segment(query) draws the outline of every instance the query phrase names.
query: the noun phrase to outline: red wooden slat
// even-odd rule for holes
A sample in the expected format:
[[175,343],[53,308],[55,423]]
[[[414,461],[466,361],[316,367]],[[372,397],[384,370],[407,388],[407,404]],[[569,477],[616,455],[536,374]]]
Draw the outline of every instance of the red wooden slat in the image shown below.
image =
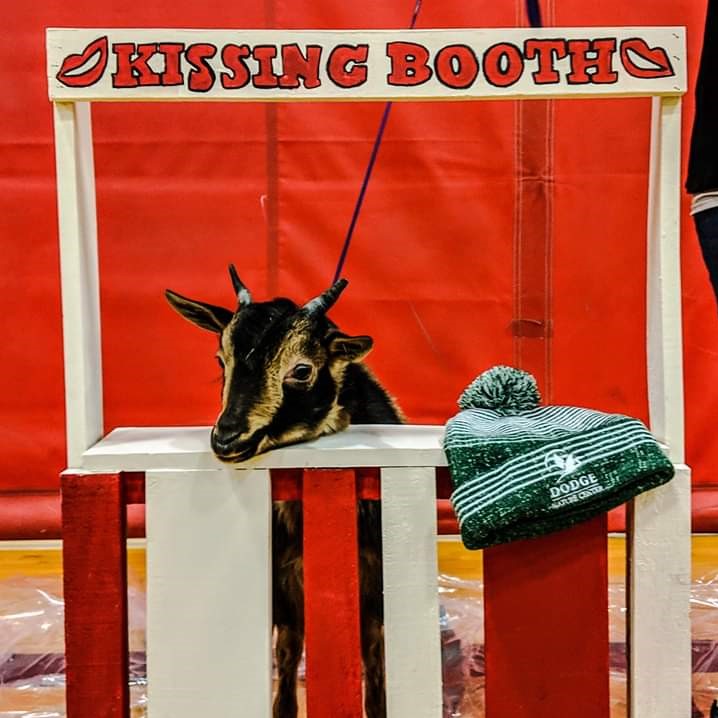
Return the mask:
[[436,477],[436,484],[437,498],[438,500],[445,499],[449,499],[453,491],[453,488],[448,467],[437,467],[435,471]]
[[357,525],[356,503],[357,499],[355,474],[353,470],[308,470],[304,472],[303,493],[305,621],[306,638],[307,718],[360,718],[362,710]]
[[[271,471],[272,485],[272,501],[302,501],[302,469],[277,469]],[[364,467],[355,469],[358,495],[359,499],[374,500],[380,500],[380,483],[378,467]]]
[[271,488],[273,501],[300,501],[302,498],[302,469],[275,469],[271,471]]
[[609,718],[609,692],[608,589],[606,515],[589,522],[548,536],[487,549],[484,554],[486,675],[486,718]]
[[380,475],[380,469],[376,467],[364,467],[356,469],[357,485],[358,495],[360,499],[371,500],[381,500]]
[[61,482],[62,495],[63,551],[65,613],[67,702],[67,718],[125,718],[129,717],[126,552],[126,507],[121,474],[107,475],[63,475]]
[[122,475],[124,486],[124,496],[126,505],[138,505],[145,504],[145,476],[144,472],[123,472]]

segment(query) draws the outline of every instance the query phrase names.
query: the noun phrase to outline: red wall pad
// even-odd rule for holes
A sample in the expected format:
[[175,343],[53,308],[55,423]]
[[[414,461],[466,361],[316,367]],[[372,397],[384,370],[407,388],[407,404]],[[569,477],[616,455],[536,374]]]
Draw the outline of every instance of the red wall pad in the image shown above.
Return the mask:
[[356,506],[357,496],[355,472],[351,470],[308,470],[304,472],[303,491],[306,671],[307,679],[306,689],[308,718],[357,718],[362,715],[357,516]]
[[67,682],[67,718],[127,718],[129,714],[126,555],[126,509],[121,475],[65,475],[61,477]]
[[484,554],[485,593],[486,715],[497,718],[606,718],[610,715],[609,688],[608,593],[606,519],[605,514],[591,521],[545,537],[487,549]]
[[553,142],[553,102],[549,100],[527,102],[519,102],[517,106],[518,120],[516,143],[517,188],[516,193],[516,220],[514,234],[514,360],[516,365],[532,373],[538,380],[544,399],[548,401],[551,396],[551,384],[552,312],[551,299],[553,172],[552,164]]

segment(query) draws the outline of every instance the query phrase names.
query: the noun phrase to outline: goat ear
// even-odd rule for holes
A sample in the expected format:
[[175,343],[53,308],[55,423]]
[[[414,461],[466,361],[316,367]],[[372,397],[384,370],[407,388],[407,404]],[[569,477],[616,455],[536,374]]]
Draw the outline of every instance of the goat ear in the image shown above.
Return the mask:
[[206,330],[220,334],[231,320],[233,315],[231,311],[222,307],[189,299],[170,290],[165,290],[165,295],[172,308],[190,322]]
[[332,357],[349,362],[357,362],[364,358],[371,350],[373,346],[373,339],[368,336],[350,336],[342,334],[334,334],[331,338],[329,344],[329,352]]

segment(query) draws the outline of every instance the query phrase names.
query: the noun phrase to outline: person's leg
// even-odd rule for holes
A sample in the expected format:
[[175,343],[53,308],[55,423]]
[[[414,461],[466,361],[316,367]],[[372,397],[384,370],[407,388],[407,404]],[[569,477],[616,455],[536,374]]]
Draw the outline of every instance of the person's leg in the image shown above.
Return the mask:
[[714,293],[716,298],[716,302],[718,302],[718,207],[713,207],[694,214],[694,220],[705,264],[707,268]]

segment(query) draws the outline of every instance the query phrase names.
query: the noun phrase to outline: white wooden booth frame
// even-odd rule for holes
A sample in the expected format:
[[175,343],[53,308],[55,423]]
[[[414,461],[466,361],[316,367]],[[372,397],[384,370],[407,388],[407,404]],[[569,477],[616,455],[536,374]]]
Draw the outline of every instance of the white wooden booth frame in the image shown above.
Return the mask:
[[[90,101],[211,100],[245,101],[514,99],[653,96],[648,210],[647,349],[651,428],[678,469],[675,481],[634,500],[628,529],[630,560],[630,708],[632,718],[672,718],[689,715],[691,680],[689,605],[690,565],[690,471],[684,464],[684,442],[679,225],[681,95],[687,90],[684,28],[630,28],[471,29],[404,31],[313,31],[134,29],[49,29],[47,35],[49,94],[54,106],[64,338],[68,465],[73,472],[147,471],[149,660],[152,716],[226,715],[226,700],[232,695],[244,703],[245,715],[264,715],[270,699],[269,584],[269,467],[381,466],[383,474],[388,698],[391,718],[436,718],[440,713],[440,672],[438,651],[433,467],[444,465],[440,427],[357,427],[310,444],[275,451],[238,470],[224,468],[210,455],[207,429],[116,429],[104,440],[97,237]],[[239,619],[219,626],[203,613],[208,605]],[[198,651],[224,660],[192,661],[192,677],[183,658]],[[168,599],[199,571],[181,605]],[[417,606],[410,628],[398,608],[411,600]],[[241,590],[251,572],[257,592]],[[252,661],[240,648],[251,635]],[[219,555],[228,560],[207,566],[206,557]],[[192,695],[192,684],[203,685],[202,695]],[[411,562],[393,560],[410,554]]]

